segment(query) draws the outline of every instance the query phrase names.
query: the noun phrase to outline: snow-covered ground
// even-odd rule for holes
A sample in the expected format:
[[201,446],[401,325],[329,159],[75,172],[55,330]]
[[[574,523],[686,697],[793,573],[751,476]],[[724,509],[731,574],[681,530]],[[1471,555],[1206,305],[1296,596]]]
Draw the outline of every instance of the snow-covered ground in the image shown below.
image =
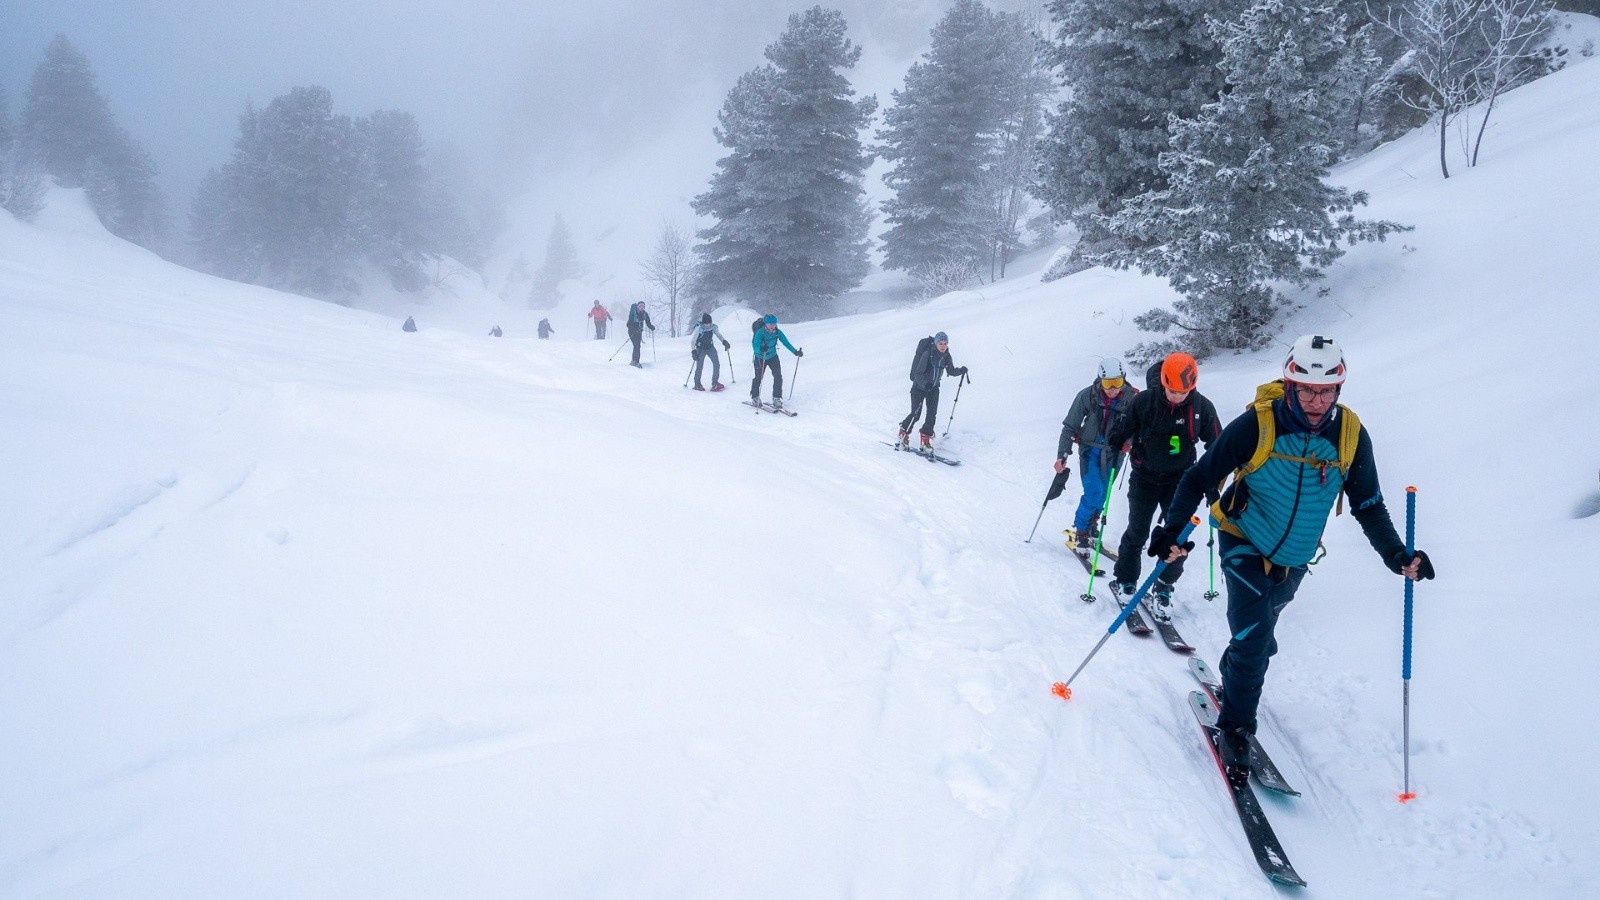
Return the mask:
[[[1046,285],[1031,274],[910,309],[788,327],[805,360],[784,356],[795,420],[740,407],[750,369],[740,346],[726,395],[686,391],[687,342],[659,337],[643,372],[606,360],[616,345],[579,339],[572,321],[551,341],[485,338],[476,311],[449,308],[411,335],[394,318],[225,282],[179,269],[104,234],[77,196],[61,192],[36,226],[0,217],[0,467],[0,894],[10,897],[1249,897],[1275,894],[1256,869],[1185,703],[1185,661],[1152,640],[1115,635],[1062,702],[1050,692],[1104,633],[1113,609],[1077,601],[1085,576],[1058,540],[1078,490],[1051,504],[1032,544],[1022,542],[1045,493],[1061,417],[1099,359],[1141,340],[1131,317],[1171,296],[1159,280],[1096,269]],[[1479,166],[1440,180],[1430,133],[1414,134],[1337,172],[1338,182],[1373,191],[1372,214],[1417,225],[1415,232],[1350,253],[1284,331],[1332,333],[1345,344],[1352,373],[1344,398],[1368,424],[1395,512],[1408,483],[1420,487],[1418,538],[1441,572],[1417,590],[1412,773],[1419,800],[1401,806],[1401,589],[1347,516],[1329,526],[1328,554],[1285,617],[1264,703],[1263,739],[1304,797],[1263,799],[1308,892],[1323,897],[1574,897],[1600,894],[1594,725],[1577,678],[1592,650],[1582,625],[1593,592],[1580,565],[1600,536],[1595,504],[1600,424],[1585,371],[1595,363],[1600,66],[1584,62],[1504,98]],[[943,446],[966,464],[947,469],[888,451],[915,339],[942,328],[971,374]],[[1276,351],[1207,363],[1200,386],[1225,412],[1237,411],[1280,361]],[[1214,663],[1227,637],[1220,604],[1207,605],[1203,563],[1180,582],[1178,625]]]

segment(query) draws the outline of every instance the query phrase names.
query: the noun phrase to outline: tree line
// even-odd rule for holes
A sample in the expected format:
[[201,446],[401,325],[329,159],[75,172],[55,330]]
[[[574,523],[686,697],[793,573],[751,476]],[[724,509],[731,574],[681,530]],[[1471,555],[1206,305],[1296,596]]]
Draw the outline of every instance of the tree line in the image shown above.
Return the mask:
[[[893,196],[883,203],[882,265],[912,275],[930,295],[1000,276],[1029,233],[1047,239],[1056,225],[1071,227],[1078,241],[1046,278],[1101,264],[1165,276],[1183,298],[1136,320],[1146,331],[1183,333],[1183,347],[1201,356],[1262,346],[1285,299],[1281,286],[1310,284],[1353,243],[1382,240],[1405,225],[1357,217],[1368,196],[1327,184],[1332,166],[1432,119],[1440,132],[1442,176],[1450,175],[1443,148],[1451,121],[1474,105],[1481,110],[1470,160],[1474,165],[1494,97],[1561,64],[1543,45],[1554,4],[1545,0],[1049,0],[1047,21],[991,10],[980,0],[957,0],[931,31],[931,45],[892,96],[872,144],[867,137],[877,98],[855,98],[845,73],[860,60],[841,12],[818,7],[793,15],[762,66],[739,78],[719,113],[715,137],[727,151],[693,210],[713,223],[699,231],[691,283],[698,308],[729,299],[791,316],[822,315],[840,294],[860,284],[868,268],[866,170],[874,159],[884,159]],[[1135,348],[1135,358],[1163,356],[1174,341],[1159,339]]]
[[452,186],[443,183],[431,172],[419,124],[409,112],[382,109],[359,119],[336,113],[330,91],[318,86],[297,87],[258,109],[249,104],[241,116],[231,159],[204,176],[189,213],[187,239],[173,234],[172,219],[155,181],[157,169],[149,154],[118,124],[85,56],[60,34],[51,41],[28,86],[18,123],[13,127],[5,93],[0,90],[0,207],[27,221],[40,211],[47,177],[67,188],[83,188],[94,211],[110,232],[191,266],[232,279],[339,301],[352,297],[365,270],[382,271],[398,291],[418,291],[438,280],[437,261],[444,255],[479,266],[499,225],[492,209],[474,219],[465,214]]

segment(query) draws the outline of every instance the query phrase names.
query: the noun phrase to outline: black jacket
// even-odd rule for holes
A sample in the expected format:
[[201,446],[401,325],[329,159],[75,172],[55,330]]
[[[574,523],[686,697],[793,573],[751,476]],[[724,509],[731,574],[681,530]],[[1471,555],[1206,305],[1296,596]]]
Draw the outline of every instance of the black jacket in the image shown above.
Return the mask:
[[948,351],[940,352],[935,345],[931,345],[917,354],[910,373],[910,377],[914,387],[924,391],[937,390],[943,374],[948,374],[956,378],[966,373],[966,369],[954,367],[952,359]]
[[1108,435],[1109,446],[1120,446],[1131,439],[1131,455],[1135,473],[1174,483],[1198,456],[1197,443],[1203,443],[1208,447],[1221,435],[1221,424],[1212,402],[1197,391],[1191,392],[1183,404],[1174,406],[1167,399],[1165,390],[1159,388],[1139,393],[1125,411],[1118,415]]

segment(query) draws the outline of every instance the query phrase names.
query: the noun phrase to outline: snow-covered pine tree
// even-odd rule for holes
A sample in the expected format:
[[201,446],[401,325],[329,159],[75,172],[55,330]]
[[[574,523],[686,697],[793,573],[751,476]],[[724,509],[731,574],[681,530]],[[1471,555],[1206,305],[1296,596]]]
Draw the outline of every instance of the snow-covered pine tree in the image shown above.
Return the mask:
[[546,247],[544,260],[533,279],[528,299],[529,309],[552,309],[561,299],[559,289],[561,282],[581,274],[581,268],[575,244],[564,219],[557,213]]
[[[1237,22],[1214,22],[1212,28],[1222,48],[1228,91],[1196,117],[1173,122],[1172,150],[1161,155],[1161,166],[1169,187],[1133,198],[1106,225],[1131,248],[1113,253],[1108,261],[1166,277],[1183,297],[1171,310],[1152,310],[1136,320],[1144,329],[1164,333],[1175,325],[1183,330],[1181,349],[1203,358],[1219,351],[1258,348],[1269,340],[1268,328],[1282,299],[1272,283],[1308,284],[1345,251],[1339,244],[1376,240],[1405,227],[1389,221],[1356,220],[1352,210],[1366,203],[1367,194],[1329,186],[1325,181],[1367,73],[1377,64],[1362,29],[1352,33],[1330,3],[1313,0],[1258,0]],[[1141,345],[1132,355],[1146,359],[1167,352],[1170,342]]]
[[1221,93],[1220,49],[1205,24],[1208,16],[1228,21],[1244,6],[1242,0],[1052,0],[1047,5],[1057,30],[1048,57],[1068,95],[1050,118],[1050,130],[1041,148],[1036,194],[1053,209],[1057,221],[1072,223],[1080,231],[1082,267],[1092,264],[1097,252],[1115,244],[1102,225],[1104,217],[1115,215],[1129,198],[1166,187],[1166,173],[1160,168],[1159,155],[1169,148],[1168,117],[1191,118]]
[[23,221],[31,221],[42,207],[45,186],[43,171],[35,159],[26,154],[11,121],[8,101],[4,89],[0,86],[0,207]]
[[350,119],[333,112],[331,93],[323,87],[296,87],[259,111],[247,110],[241,120],[233,158],[213,177],[208,177],[197,196],[192,217],[200,266],[219,275],[271,287],[302,291],[329,299],[342,299],[355,288],[348,271],[362,249],[358,212],[358,186],[363,175],[361,156]]
[[95,76],[86,58],[62,35],[57,35],[46,48],[44,57],[32,76],[22,114],[20,131],[25,156],[30,155],[65,187],[88,187],[89,198],[102,222],[115,234],[150,248],[156,246],[166,231],[166,205],[155,182],[156,167],[150,155],[115,120],[107,101],[95,85]]
[[882,235],[885,268],[906,270],[921,278],[931,267],[965,263],[969,270],[989,261],[988,200],[984,183],[986,169],[994,162],[1005,85],[999,29],[1000,17],[979,0],[957,0],[931,31],[931,48],[908,71],[902,89],[893,92],[878,134],[878,156],[891,164],[883,180],[895,193],[881,207],[889,227]]
[[864,198],[863,177],[872,157],[859,136],[877,107],[873,96],[852,99],[854,92],[841,70],[854,67],[862,50],[847,39],[844,15],[818,6],[790,17],[784,34],[764,51],[769,63],[742,76],[724,102],[715,136],[731,152],[719,161],[708,190],[693,200],[694,211],[717,221],[698,233],[702,297],[732,296],[748,304],[790,317],[823,315],[834,298],[858,284],[868,271],[867,238],[871,215]]
[[404,291],[420,291],[427,283],[422,263],[425,256],[436,251],[430,240],[428,172],[424,163],[424,143],[418,123],[410,113],[396,110],[380,110],[354,124],[362,161],[356,215],[362,248],[369,259],[387,273],[396,289]]

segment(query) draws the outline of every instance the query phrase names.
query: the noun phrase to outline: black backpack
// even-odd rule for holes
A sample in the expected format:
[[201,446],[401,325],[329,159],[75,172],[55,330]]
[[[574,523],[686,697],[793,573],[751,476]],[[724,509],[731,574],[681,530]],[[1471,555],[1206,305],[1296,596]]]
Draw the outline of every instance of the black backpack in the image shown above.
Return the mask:
[[909,373],[909,377],[914,380],[917,378],[918,373],[917,369],[918,363],[922,358],[924,353],[933,349],[935,342],[933,336],[929,336],[922,339],[918,342]]

